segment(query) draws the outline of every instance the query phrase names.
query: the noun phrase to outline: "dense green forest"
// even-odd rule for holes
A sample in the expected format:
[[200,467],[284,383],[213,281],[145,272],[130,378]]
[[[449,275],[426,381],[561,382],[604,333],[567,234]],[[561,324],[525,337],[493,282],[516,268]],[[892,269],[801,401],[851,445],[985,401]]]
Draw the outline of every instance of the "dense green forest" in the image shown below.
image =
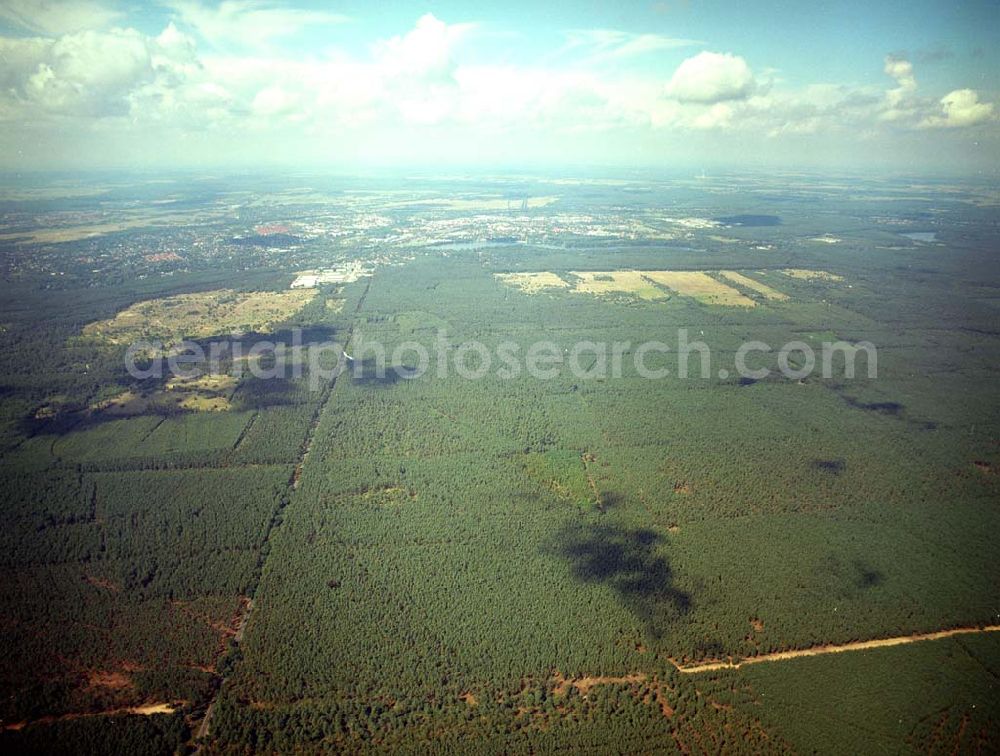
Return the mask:
[[[19,752],[172,752],[205,745],[208,752],[362,750],[531,752],[565,750],[777,752],[891,750],[995,750],[1000,726],[996,690],[1000,646],[995,634],[687,675],[675,665],[998,622],[994,535],[1000,527],[1000,420],[994,371],[1000,348],[994,279],[984,283],[968,271],[990,267],[981,239],[956,234],[947,247],[899,251],[781,245],[746,262],[746,250],[603,246],[577,250],[519,246],[424,251],[355,283],[330,288],[273,334],[244,334],[247,344],[305,326],[311,340],[342,339],[358,367],[334,380],[241,378],[220,413],[158,406],[124,417],[98,404],[125,389],[157,391],[124,375],[121,348],[79,339],[81,327],[141,300],[189,291],[288,288],[287,270],[206,272],[81,288],[43,303],[36,288],[4,286],[0,356],[3,379],[0,473],[5,521],[0,537],[0,625],[8,653],[0,664],[0,747]],[[740,269],[790,297],[747,309],[712,307],[678,295],[655,301],[516,290],[494,277],[497,272],[603,270]],[[502,342],[628,342],[621,377],[497,375],[470,381],[443,366],[474,339],[495,351]],[[878,376],[747,380],[717,373],[745,341],[869,340],[878,346]],[[632,357],[642,341],[675,339],[678,328],[711,345],[713,368],[708,378],[678,378],[676,353],[652,358],[671,372],[657,381],[639,376]],[[428,371],[412,379],[413,353],[393,362],[394,347],[416,340],[428,347]],[[797,279],[779,272],[790,267],[830,270],[843,281]],[[142,716],[132,708],[164,704],[172,711]]]

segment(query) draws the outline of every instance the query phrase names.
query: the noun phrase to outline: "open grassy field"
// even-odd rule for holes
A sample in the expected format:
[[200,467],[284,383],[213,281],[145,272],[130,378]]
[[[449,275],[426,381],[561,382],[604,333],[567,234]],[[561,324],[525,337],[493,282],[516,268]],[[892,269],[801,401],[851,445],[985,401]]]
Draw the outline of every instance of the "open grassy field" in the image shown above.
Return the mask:
[[571,271],[570,274],[578,279],[573,289],[574,293],[586,293],[600,295],[624,295],[646,300],[655,300],[667,298],[668,294],[650,283],[643,272],[633,271]]
[[789,299],[788,295],[781,292],[744,274],[734,271],[728,271],[724,270],[719,272],[722,277],[743,288],[748,289],[761,295],[766,299],[777,301],[785,301]]
[[784,274],[793,278],[810,281],[816,280],[836,282],[843,281],[845,277],[825,271],[794,268],[787,268],[780,271]]
[[535,293],[543,290],[565,288],[569,287],[569,283],[553,273],[543,271],[541,272],[517,273],[496,274],[497,279],[507,285],[515,287],[527,293]]
[[167,406],[173,406],[192,411],[223,411],[231,408],[230,400],[238,384],[238,379],[230,374],[209,375],[185,378],[173,378],[166,381],[162,388],[144,391],[127,390],[91,405],[90,409],[111,415],[140,415]]
[[754,307],[757,303],[733,288],[713,278],[704,272],[694,271],[644,271],[643,275],[650,280],[676,292],[680,295],[692,298],[703,304],[731,307]]

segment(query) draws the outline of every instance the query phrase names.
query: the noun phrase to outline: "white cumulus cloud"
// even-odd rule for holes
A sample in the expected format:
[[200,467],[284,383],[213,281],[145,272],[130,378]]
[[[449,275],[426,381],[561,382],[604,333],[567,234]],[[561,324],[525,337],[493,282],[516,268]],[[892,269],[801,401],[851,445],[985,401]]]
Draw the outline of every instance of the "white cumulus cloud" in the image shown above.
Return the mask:
[[683,61],[674,73],[667,85],[666,94],[682,102],[710,104],[731,100],[739,100],[747,98],[756,90],[757,84],[751,69],[742,57],[736,55],[704,51]]
[[929,116],[921,122],[921,126],[933,128],[937,127],[954,128],[978,125],[994,119],[994,107],[992,103],[980,102],[978,93],[971,89],[959,89],[949,93],[940,100],[941,113]]
[[447,24],[429,13],[420,18],[413,29],[402,35],[398,35],[374,44],[374,56],[388,75],[437,79],[450,79],[454,70],[453,52],[456,45],[475,27],[471,24]]

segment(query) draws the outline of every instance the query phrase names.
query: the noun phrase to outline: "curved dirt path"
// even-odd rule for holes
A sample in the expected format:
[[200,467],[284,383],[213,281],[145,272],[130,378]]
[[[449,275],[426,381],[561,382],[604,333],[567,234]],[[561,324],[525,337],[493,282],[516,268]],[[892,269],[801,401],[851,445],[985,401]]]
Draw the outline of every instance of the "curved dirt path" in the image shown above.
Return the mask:
[[680,673],[691,674],[728,669],[738,669],[743,666],[760,663],[781,661],[797,658],[903,645],[917,642],[942,639],[959,635],[984,633],[1000,631],[1000,625],[963,627],[940,631],[841,644],[831,644],[795,650],[776,652],[745,658],[737,662],[729,661],[716,661],[692,664],[680,664],[671,660]]

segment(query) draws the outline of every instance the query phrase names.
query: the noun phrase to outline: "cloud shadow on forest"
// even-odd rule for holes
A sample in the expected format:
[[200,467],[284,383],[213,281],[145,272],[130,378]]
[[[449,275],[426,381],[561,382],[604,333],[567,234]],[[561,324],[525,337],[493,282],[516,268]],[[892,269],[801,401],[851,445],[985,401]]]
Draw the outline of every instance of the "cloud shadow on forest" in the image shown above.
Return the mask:
[[650,529],[625,527],[616,525],[575,523],[563,529],[554,537],[549,551],[569,562],[574,577],[581,582],[605,584],[613,589],[622,603],[641,620],[648,635],[653,638],[662,638],[671,623],[687,614],[691,607],[691,595],[674,586],[672,571],[667,560],[660,552],[665,537]]
[[349,366],[348,371],[352,382],[359,385],[371,387],[389,387],[402,380],[410,379],[416,375],[416,368],[402,364],[398,365],[389,365],[372,357],[368,357]]

